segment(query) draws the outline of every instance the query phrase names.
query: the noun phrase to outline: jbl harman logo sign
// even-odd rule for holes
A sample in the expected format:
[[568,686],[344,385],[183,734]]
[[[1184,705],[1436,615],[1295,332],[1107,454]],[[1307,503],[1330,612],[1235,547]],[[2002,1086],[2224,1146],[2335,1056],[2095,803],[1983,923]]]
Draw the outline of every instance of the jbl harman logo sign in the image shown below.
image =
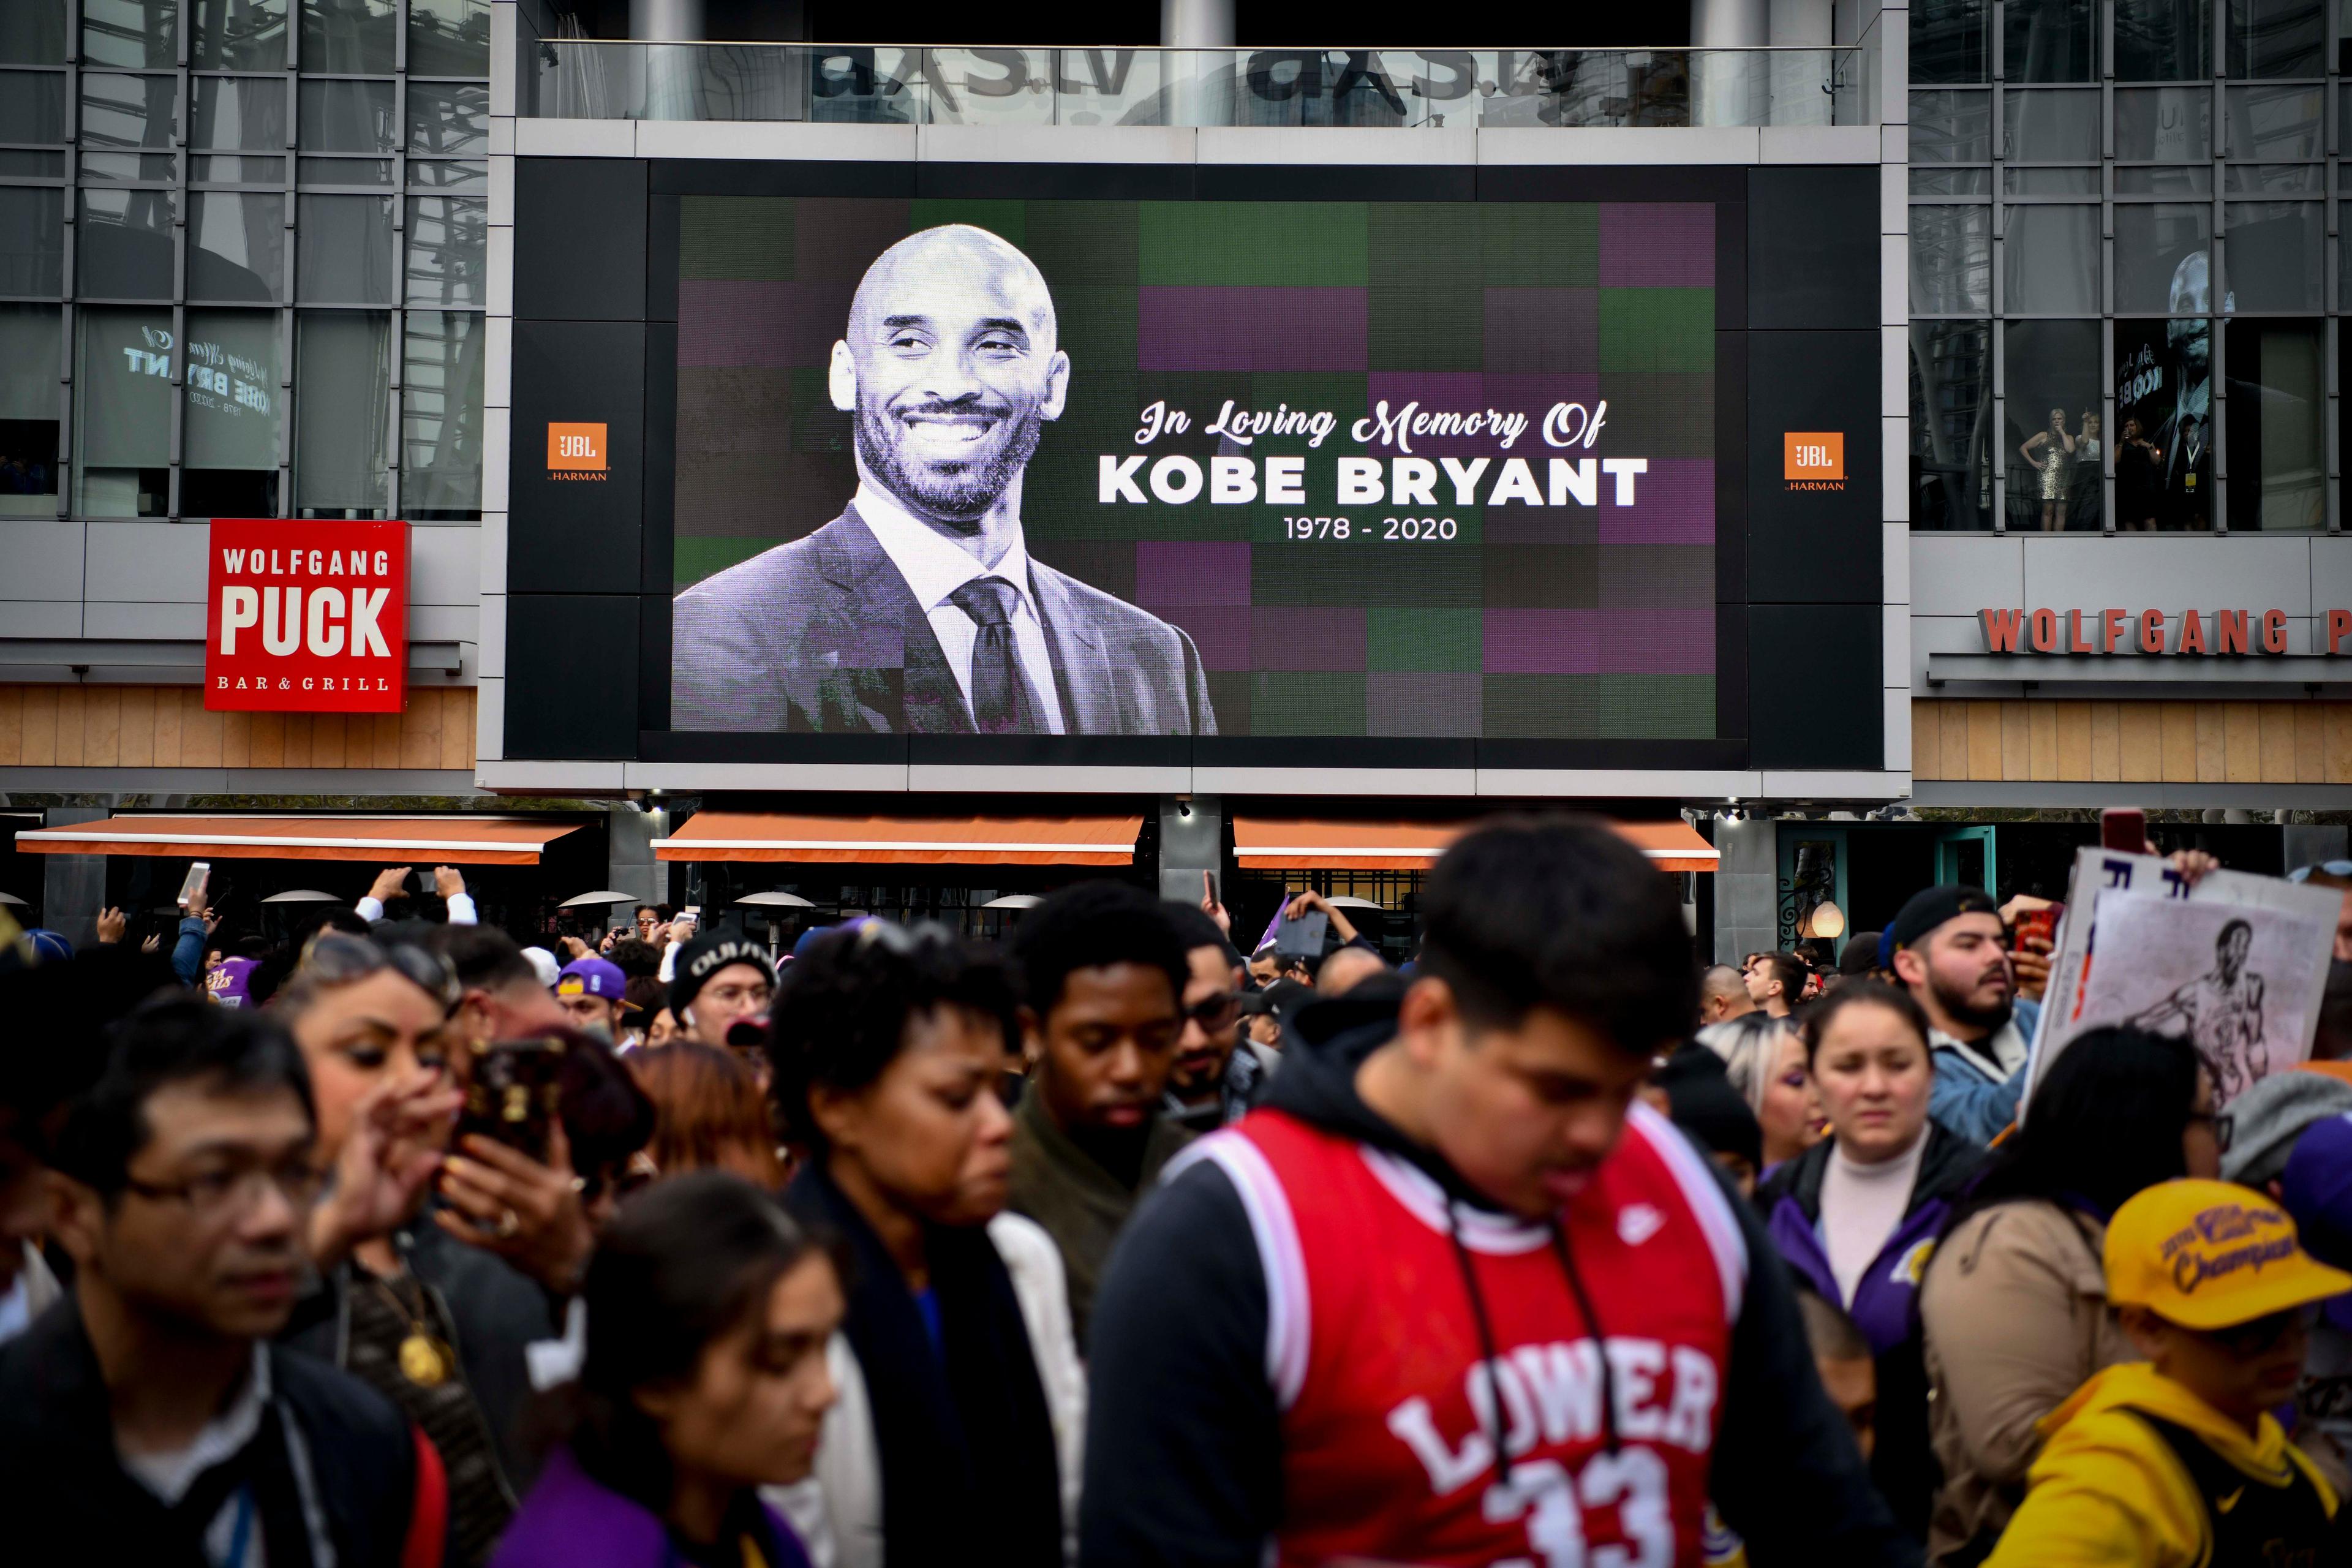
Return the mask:
[[1784,477],[1791,489],[1843,489],[1845,476],[1843,462],[1843,436],[1842,432],[1787,432],[1784,437]]
[[552,478],[571,479],[604,479],[606,467],[606,425],[600,423],[549,423],[547,464]]

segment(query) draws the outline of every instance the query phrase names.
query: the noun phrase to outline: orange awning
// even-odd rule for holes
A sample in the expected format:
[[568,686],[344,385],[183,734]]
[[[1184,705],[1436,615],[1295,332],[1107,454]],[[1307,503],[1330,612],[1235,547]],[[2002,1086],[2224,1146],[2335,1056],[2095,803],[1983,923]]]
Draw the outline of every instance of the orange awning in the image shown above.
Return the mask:
[[1042,818],[962,817],[950,818],[836,817],[707,811],[695,815],[671,837],[653,841],[656,856],[662,861],[768,861],[772,862],[1131,866],[1141,816]]
[[[1236,816],[1233,821],[1238,866],[1252,869],[1427,869],[1457,837],[1477,826],[1474,823],[1427,824],[1297,820]],[[1685,822],[1675,820],[1660,822],[1613,822],[1609,825],[1663,871],[1715,871],[1718,852]]]
[[30,852],[93,855],[131,855],[195,858],[271,858],[536,866],[547,843],[576,830],[579,824],[515,816],[140,816],[21,831],[16,837],[19,848]]

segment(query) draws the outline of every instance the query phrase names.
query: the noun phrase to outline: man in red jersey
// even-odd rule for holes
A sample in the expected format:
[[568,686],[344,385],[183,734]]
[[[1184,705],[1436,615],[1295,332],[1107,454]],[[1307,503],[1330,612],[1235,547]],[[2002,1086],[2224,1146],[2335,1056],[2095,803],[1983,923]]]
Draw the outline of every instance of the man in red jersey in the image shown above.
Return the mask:
[[1425,941],[1416,974],[1306,1007],[1266,1103],[1244,1121],[1192,1144],[1120,1240],[1094,1312],[1082,1549],[1088,1568],[1379,1563],[1513,1568],[1696,1568],[1710,1499],[1757,1563],[1910,1564],[1919,1560],[1872,1489],[1845,1422],[1822,1394],[1785,1271],[1760,1227],[1696,1147],[1634,1097],[1658,1048],[1686,1037],[1696,1018],[1696,969],[1670,885],[1617,836],[1597,824],[1515,822],[1471,834],[1444,858],[1424,893]]

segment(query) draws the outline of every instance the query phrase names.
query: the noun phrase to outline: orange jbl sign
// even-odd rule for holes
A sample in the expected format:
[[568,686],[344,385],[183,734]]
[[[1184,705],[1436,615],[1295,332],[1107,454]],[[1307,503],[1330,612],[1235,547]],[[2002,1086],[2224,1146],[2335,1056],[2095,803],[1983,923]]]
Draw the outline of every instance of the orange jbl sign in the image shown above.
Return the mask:
[[1843,432],[1790,432],[1785,434],[1784,473],[1785,479],[1843,479]]
[[548,466],[551,470],[604,470],[606,466],[606,425],[602,423],[551,423],[548,427]]

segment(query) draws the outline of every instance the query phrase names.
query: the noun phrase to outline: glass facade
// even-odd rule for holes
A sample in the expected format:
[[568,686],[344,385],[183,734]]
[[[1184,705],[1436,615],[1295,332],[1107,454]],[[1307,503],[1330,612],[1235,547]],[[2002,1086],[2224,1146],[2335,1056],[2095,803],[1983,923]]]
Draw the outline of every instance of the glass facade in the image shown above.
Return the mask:
[[0,518],[272,516],[466,521],[479,519],[488,228],[488,0],[7,0],[0,4]]
[[2338,163],[2352,131],[2352,0],[1919,0],[1909,8],[1912,520],[1915,529],[2042,531],[2333,531],[2342,525],[2336,475],[2342,357],[2330,322],[2352,298],[2352,255],[2337,240]]

